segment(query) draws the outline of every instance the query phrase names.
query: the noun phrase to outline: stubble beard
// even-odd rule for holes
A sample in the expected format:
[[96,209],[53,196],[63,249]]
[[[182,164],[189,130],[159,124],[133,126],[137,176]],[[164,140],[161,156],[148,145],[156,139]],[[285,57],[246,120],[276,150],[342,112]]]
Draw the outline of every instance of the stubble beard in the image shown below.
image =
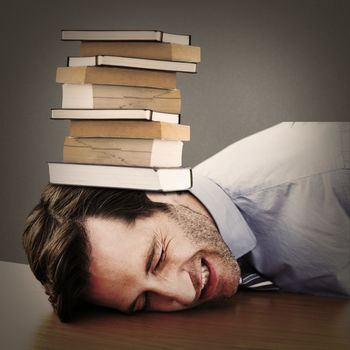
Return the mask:
[[227,274],[235,282],[236,286],[232,293],[233,295],[236,291],[240,274],[240,269],[236,259],[223,239],[215,225],[210,218],[187,207],[182,205],[169,205],[169,209],[168,213],[171,219],[173,219],[181,228],[184,232],[187,239],[199,249],[199,251],[210,256],[214,256],[219,260]]

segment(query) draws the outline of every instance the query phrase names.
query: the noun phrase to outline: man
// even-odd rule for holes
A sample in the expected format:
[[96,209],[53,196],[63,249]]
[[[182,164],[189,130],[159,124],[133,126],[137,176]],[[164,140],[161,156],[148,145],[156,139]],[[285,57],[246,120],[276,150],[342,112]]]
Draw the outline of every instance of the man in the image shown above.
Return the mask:
[[350,296],[350,139],[350,123],[282,123],[233,144],[194,168],[194,186],[189,192],[163,194],[128,190],[87,188],[49,185],[43,193],[41,200],[29,216],[23,239],[29,262],[34,274],[44,286],[51,302],[62,320],[68,320],[74,307],[83,300],[129,312],[145,310],[171,311],[189,308],[209,301],[232,297],[240,284],[246,287],[335,296]]

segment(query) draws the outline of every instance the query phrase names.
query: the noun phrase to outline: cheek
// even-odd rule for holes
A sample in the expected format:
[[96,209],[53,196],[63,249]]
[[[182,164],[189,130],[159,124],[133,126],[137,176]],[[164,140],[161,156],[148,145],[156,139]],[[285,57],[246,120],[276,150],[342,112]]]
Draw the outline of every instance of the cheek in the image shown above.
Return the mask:
[[177,311],[185,309],[187,307],[185,307],[174,300],[160,295],[149,293],[148,296],[148,300],[146,309],[149,311],[157,311],[166,312]]
[[128,274],[124,274],[121,270],[120,273],[116,273],[117,277],[114,278],[115,289],[118,290],[119,294],[122,295],[130,293],[135,290],[138,283],[137,278],[135,275]]
[[120,309],[122,305],[127,305],[136,292],[137,282],[132,274],[127,273],[120,268],[110,269],[109,268],[96,270],[90,279],[89,291],[92,300],[97,304],[114,308]]
[[221,261],[220,268],[220,272],[222,279],[222,284],[223,296],[226,297],[230,297],[235,294],[238,288],[239,284],[240,272],[239,267],[237,262],[233,258],[229,261]]
[[[194,269],[197,263],[199,268],[200,260],[203,255],[203,249],[185,239],[184,239],[176,244],[174,244],[172,249],[169,249],[168,257],[168,261],[164,261],[170,265],[174,267],[188,271],[190,269]],[[167,264],[164,265],[167,266]]]

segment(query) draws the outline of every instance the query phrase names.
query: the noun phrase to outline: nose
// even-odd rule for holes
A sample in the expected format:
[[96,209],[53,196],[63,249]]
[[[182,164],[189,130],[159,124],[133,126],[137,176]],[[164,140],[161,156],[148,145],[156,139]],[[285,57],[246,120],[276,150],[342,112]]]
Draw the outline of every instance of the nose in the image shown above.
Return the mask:
[[155,276],[149,281],[149,285],[147,293],[147,308],[151,310],[162,311],[174,311],[186,308],[187,307],[194,302],[196,296],[196,292],[191,279],[189,271],[179,271],[177,272],[173,271],[172,273],[162,274]]

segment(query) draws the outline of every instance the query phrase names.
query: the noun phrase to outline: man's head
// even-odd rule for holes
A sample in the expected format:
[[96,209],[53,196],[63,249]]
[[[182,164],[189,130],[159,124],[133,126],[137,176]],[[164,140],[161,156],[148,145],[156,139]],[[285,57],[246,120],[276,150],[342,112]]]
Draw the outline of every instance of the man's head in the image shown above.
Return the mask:
[[206,216],[186,206],[151,201],[144,191],[74,187],[68,186],[48,185],[42,195],[41,200],[28,217],[23,239],[24,245],[32,271],[44,287],[54,308],[62,320],[68,320],[74,307],[83,300],[125,311],[149,310],[174,311],[195,306],[203,302],[233,295],[237,288],[239,276],[238,265],[211,220]]

